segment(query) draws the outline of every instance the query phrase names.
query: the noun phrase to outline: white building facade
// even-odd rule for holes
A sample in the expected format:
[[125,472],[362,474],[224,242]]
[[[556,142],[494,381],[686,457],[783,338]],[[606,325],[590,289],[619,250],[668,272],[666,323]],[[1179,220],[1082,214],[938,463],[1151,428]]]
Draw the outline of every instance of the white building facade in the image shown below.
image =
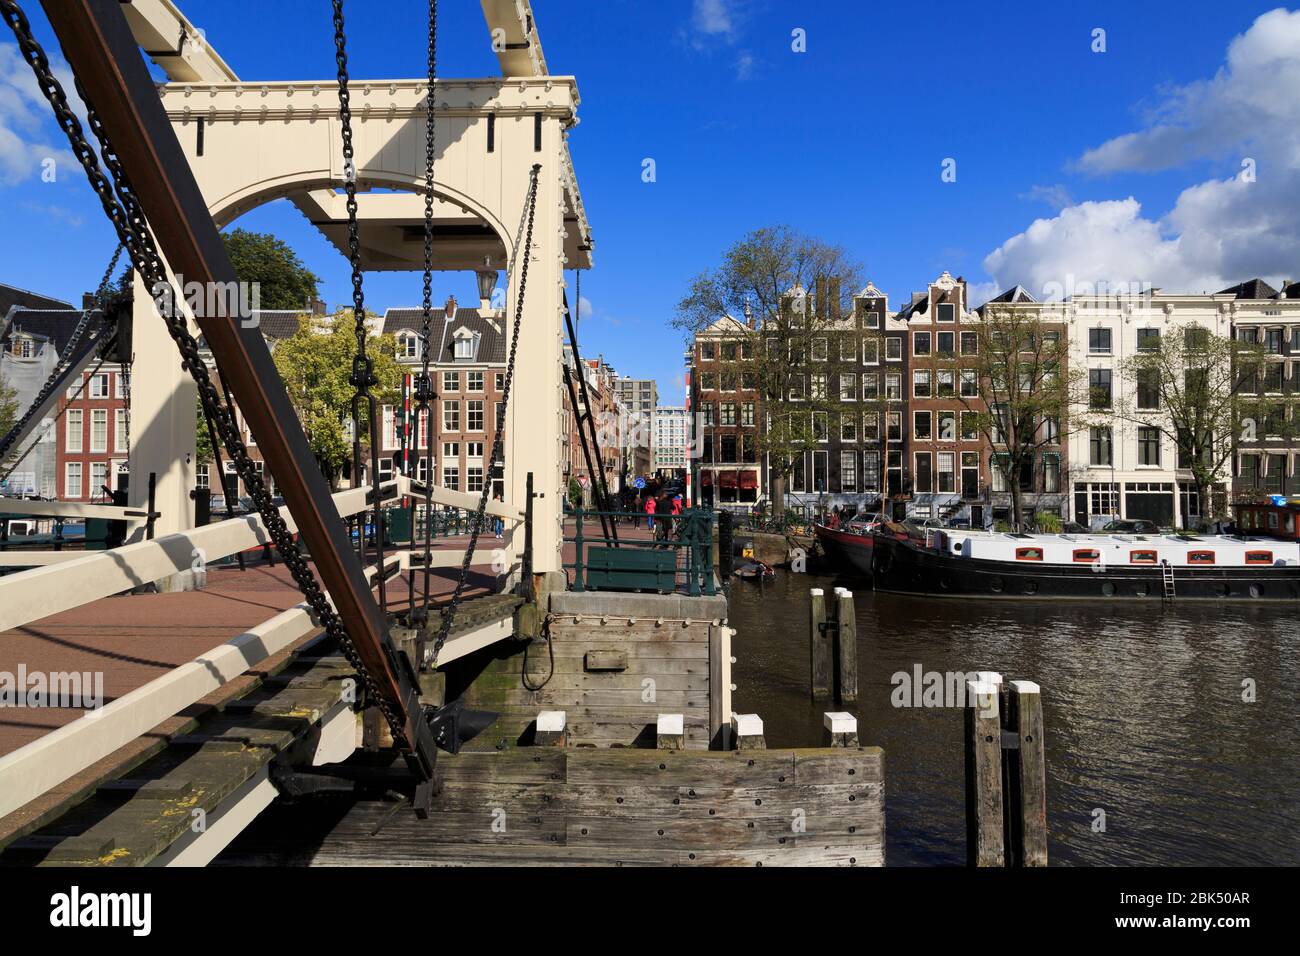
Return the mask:
[[689,462],[688,454],[690,441],[689,414],[685,407],[658,406],[654,410],[652,445],[652,468],[657,473],[661,472],[670,477],[688,468]]
[[[1161,340],[1183,335],[1196,326],[1224,339],[1232,335],[1230,311],[1218,296],[1167,294],[1157,291],[1149,294],[1075,297],[1064,303],[1044,304],[1037,307],[1063,314],[1069,330],[1071,367],[1084,370],[1079,379],[1094,402],[1069,436],[1069,475],[1073,521],[1093,528],[1113,519],[1148,519],[1162,526],[1184,527],[1203,514],[1189,469],[1179,469],[1177,447],[1158,420],[1159,410],[1144,414],[1135,379],[1124,364],[1141,351],[1156,348]],[[1223,476],[1223,491],[1229,478],[1226,467]]]

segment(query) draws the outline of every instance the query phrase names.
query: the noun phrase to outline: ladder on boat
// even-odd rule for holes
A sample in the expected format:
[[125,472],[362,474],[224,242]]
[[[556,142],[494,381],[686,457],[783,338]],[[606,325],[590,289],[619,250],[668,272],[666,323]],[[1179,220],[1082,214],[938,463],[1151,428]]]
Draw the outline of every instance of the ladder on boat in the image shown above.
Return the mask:
[[1161,561],[1163,585],[1163,600],[1167,602],[1174,602],[1176,595],[1174,573],[1172,567],[1167,560]]

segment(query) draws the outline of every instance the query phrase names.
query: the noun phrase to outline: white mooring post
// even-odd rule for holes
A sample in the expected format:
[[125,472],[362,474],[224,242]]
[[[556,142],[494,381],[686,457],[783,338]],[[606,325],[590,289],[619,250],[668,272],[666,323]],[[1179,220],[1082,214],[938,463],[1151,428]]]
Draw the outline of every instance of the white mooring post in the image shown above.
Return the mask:
[[855,747],[859,746],[857,718],[847,712],[826,712],[824,716],[823,737],[823,745],[831,747]]
[[685,748],[684,725],[684,714],[659,714],[657,718],[656,731],[658,749],[671,750],[681,750]]
[[732,713],[732,732],[736,750],[766,749],[763,721],[757,714],[738,714]]
[[536,729],[533,743],[538,746],[546,746],[563,747],[567,736],[566,721],[566,713],[562,711],[540,711],[536,720]]

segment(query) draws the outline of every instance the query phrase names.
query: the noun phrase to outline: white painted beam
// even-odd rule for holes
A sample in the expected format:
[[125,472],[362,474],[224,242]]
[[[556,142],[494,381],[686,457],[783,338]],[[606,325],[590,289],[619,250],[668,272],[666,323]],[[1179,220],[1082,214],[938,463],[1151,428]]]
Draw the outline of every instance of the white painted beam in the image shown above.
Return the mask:
[[[75,559],[0,577],[0,632],[152,582],[209,561],[242,551],[270,540],[258,516],[247,516],[110,550],[80,553]],[[367,488],[342,491],[333,496],[340,515],[349,516],[366,510]],[[296,528],[287,507],[280,509],[291,531]],[[395,482],[385,482],[385,492],[395,489]]]

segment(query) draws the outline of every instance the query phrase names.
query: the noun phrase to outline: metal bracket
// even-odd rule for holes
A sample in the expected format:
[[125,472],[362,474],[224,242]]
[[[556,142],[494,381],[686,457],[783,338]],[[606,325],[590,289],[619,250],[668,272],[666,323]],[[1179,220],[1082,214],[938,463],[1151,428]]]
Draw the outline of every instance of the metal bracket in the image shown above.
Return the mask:
[[1001,749],[1006,750],[1016,750],[1020,749],[1020,735],[1015,731],[1001,730]]

